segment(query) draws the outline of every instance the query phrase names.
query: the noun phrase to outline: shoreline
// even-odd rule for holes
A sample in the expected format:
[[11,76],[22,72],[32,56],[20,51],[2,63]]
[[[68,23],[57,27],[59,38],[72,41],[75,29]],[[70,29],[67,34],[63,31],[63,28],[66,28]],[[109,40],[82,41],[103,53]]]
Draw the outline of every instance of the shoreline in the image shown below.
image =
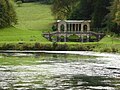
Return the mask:
[[21,51],[19,52],[25,51],[29,52],[30,51],[40,52],[43,51],[41,52],[46,51],[86,51],[101,52],[116,53],[120,53],[120,44],[113,44],[97,43],[76,43],[78,44],[74,43],[73,44],[69,43],[58,43],[54,42],[52,43],[6,43],[0,44],[0,49],[1,53],[3,51],[9,51],[7,50],[12,51],[10,50],[15,51]]
[[73,54],[78,55],[80,55],[87,56],[85,55],[89,56],[93,56],[106,57],[117,57],[115,56],[119,57],[118,56],[120,57],[120,53],[111,53],[101,52],[87,51],[35,51],[31,50],[27,51],[26,49],[26,51],[12,50],[3,50],[1,51],[0,49],[0,53],[42,53],[55,54],[71,54],[75,55]]

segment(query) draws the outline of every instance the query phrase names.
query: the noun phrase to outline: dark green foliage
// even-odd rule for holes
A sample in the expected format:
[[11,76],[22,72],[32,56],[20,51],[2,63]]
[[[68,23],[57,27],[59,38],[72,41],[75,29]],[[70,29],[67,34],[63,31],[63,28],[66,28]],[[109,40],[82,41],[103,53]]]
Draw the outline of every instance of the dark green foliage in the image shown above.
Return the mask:
[[0,49],[5,50],[14,50],[15,49],[15,45],[13,44],[3,44],[1,48],[0,46]]
[[53,0],[53,3],[51,9],[52,13],[55,17],[57,19],[67,19],[68,18],[70,14],[76,6],[76,4],[80,1],[78,0]]
[[114,33],[118,35],[120,35],[120,24],[119,26],[116,22],[112,22],[112,21],[108,23],[107,22],[107,27],[109,31]]
[[35,43],[34,48],[36,50],[38,50],[40,47],[40,43]]
[[56,50],[61,51],[67,51],[69,49],[69,45],[65,44],[58,44],[56,48]]
[[116,48],[114,47],[107,47],[105,48],[100,48],[100,52],[106,52],[110,53],[111,52],[116,53],[120,51]]
[[36,0],[39,1],[40,3],[47,4],[52,4],[53,2],[53,0]]
[[92,27],[95,28],[103,28],[102,24],[103,26],[103,22],[107,14],[110,12],[108,8],[110,5],[110,0],[97,0],[94,6],[94,11],[92,15]]
[[93,11],[93,6],[94,8],[93,3],[96,1],[92,0],[80,0],[80,2],[77,7],[73,10],[69,17],[69,19],[78,20],[90,20],[91,19],[91,15]]
[[53,31],[57,31],[57,27],[54,25],[53,24],[52,29]]
[[39,2],[43,4],[52,4],[53,0],[14,0],[17,2],[18,1],[22,1],[24,3],[35,2]]
[[0,0],[0,28],[11,26],[11,25],[16,24],[17,20],[16,18],[16,14],[14,10],[13,5],[12,5],[10,0]]
[[110,32],[111,32],[119,36],[120,34],[120,1],[118,0],[112,0],[111,3],[111,5],[109,9],[110,11],[111,12],[107,15],[106,26]]
[[53,45],[53,50],[57,50],[56,49],[58,45],[57,42],[53,42],[52,47]]

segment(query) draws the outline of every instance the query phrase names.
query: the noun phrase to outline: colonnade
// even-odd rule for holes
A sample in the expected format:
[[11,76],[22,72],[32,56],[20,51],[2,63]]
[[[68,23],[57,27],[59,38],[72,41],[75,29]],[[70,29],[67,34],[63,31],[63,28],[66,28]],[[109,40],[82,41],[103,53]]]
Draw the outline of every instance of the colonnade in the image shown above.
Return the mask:
[[[58,32],[64,31],[65,32],[83,32],[90,31],[90,22],[92,21],[88,20],[84,21],[84,20],[75,21],[69,20],[65,20],[67,21],[58,21]],[[61,29],[61,26],[65,27],[64,28],[64,30]]]
[[75,32],[80,31],[81,31],[81,24],[67,24],[67,31],[77,31]]

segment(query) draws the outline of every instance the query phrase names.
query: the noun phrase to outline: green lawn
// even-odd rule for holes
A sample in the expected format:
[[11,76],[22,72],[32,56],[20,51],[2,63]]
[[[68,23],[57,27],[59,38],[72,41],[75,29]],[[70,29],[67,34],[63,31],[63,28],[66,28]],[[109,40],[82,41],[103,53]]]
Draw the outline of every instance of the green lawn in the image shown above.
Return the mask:
[[25,42],[23,41],[28,42],[37,42],[35,41],[40,42],[49,42],[44,38],[42,37],[42,33],[40,31],[34,30],[28,30],[26,29],[22,30],[24,29],[19,29],[12,27],[8,28],[2,29],[0,31],[0,43],[7,43],[5,42],[9,43],[12,42],[16,43],[17,42],[22,42],[20,41]]
[[51,29],[51,25],[54,21],[54,19],[52,15],[51,14],[50,5],[39,4],[35,3],[25,3],[21,6],[23,7],[16,7],[16,9],[18,20],[18,25],[14,26],[22,29],[28,29],[37,30],[44,31],[49,30]]
[[42,32],[49,31],[51,30],[51,26],[54,21],[54,19],[52,15],[51,16],[50,5],[45,5],[34,3],[25,3],[21,5],[23,6],[21,7],[17,7],[15,4],[16,12],[17,12],[18,24],[13,27],[6,28],[4,29],[0,29],[0,43],[2,43],[19,42],[23,41],[21,42],[47,42],[49,41],[42,36]]
[[111,37],[108,35],[109,36],[105,36],[101,41],[100,39],[100,43],[111,44],[120,44],[120,38],[118,37]]

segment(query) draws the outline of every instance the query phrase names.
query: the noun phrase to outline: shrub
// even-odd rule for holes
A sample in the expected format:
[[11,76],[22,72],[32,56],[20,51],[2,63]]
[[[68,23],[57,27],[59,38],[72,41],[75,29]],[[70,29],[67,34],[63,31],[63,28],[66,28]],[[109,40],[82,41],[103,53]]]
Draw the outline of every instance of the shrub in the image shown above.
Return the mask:
[[69,46],[69,49],[70,51],[74,51],[79,50],[75,47],[77,46],[71,45],[73,46]]
[[53,42],[52,44],[53,48],[53,50],[57,50],[56,49],[58,45],[57,42]]
[[33,46],[30,44],[23,44],[22,47],[23,50],[33,50]]
[[34,50],[39,50],[41,48],[40,43],[35,43],[34,48],[33,46]]
[[57,31],[57,27],[54,25],[53,24],[52,29],[53,31]]
[[101,47],[100,52],[112,52],[112,49],[109,47],[104,47],[106,48],[102,48]]
[[40,49],[43,50],[50,50],[48,51],[53,50],[52,44],[45,44],[43,45],[42,45]]
[[56,50],[63,51],[67,51],[68,49],[68,45],[66,44],[58,44],[56,48]]
[[18,1],[15,3],[19,6],[17,7],[21,7],[22,3],[22,1],[20,1],[22,0]]
[[1,50],[15,50],[15,45],[13,44],[3,44],[1,48]]

